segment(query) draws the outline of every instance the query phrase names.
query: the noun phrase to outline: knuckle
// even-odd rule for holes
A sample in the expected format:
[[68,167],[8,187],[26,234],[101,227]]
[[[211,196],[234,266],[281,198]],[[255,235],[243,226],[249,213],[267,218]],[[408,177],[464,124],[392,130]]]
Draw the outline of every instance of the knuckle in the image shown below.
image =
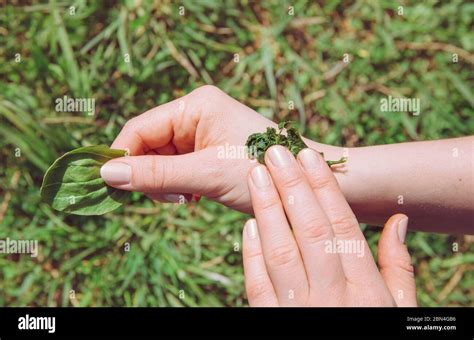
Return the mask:
[[[165,162],[161,161],[158,161],[158,157],[148,156],[145,162],[143,162],[144,165],[141,170],[140,173],[141,180],[143,184],[143,189],[155,192],[163,192],[165,185],[165,178],[167,178],[167,173],[173,173],[172,169],[165,165]],[[168,164],[172,164],[170,161]]]
[[254,201],[255,208],[263,213],[271,213],[277,209],[281,208],[281,202],[277,196],[276,198],[276,195],[268,193],[267,194],[263,193],[262,193],[255,195],[255,203]]
[[193,91],[188,95],[190,99],[193,103],[193,112],[198,112],[202,119],[208,119],[210,123],[215,123],[216,119],[222,116],[223,111],[222,106],[225,101],[221,100],[225,97],[225,93],[217,87],[213,85],[205,85],[198,88]]
[[316,217],[313,217],[303,222],[303,227],[301,233],[302,236],[305,241],[310,244],[316,244],[325,241],[330,240],[331,236],[330,232],[331,228],[326,221]]
[[269,251],[267,259],[269,264],[269,266],[277,268],[282,267],[288,267],[294,264],[298,257],[298,253],[297,249],[289,244],[286,244],[275,247]]
[[269,290],[269,287],[261,277],[257,277],[249,282],[248,281],[246,287],[247,295],[248,299],[252,301],[252,302],[260,300],[265,299],[266,296]]
[[145,146],[146,146],[146,144],[140,133],[140,126],[141,126],[139,117],[138,116],[129,120],[125,123],[123,128],[122,131],[131,136],[132,136],[140,141],[139,142]]
[[137,127],[137,123],[138,121],[137,117],[135,117],[130,119],[124,124],[123,129],[125,131],[135,131]]
[[380,270],[382,274],[393,272],[395,269],[409,275],[410,277],[414,277],[414,267],[412,264],[410,256],[406,255],[407,256],[399,256],[393,259],[387,259],[381,256],[379,262],[381,268]]
[[203,86],[202,86],[193,91],[194,92],[198,95],[201,96],[208,98],[213,98],[213,97],[222,95],[223,92],[217,87],[213,85],[205,85]]
[[411,275],[409,276],[414,276],[414,268],[412,264],[411,260],[409,256],[403,256],[399,258],[398,259],[395,263],[398,268],[407,274]]
[[283,188],[288,189],[296,188],[301,185],[304,181],[304,178],[297,173],[293,171],[290,171],[282,176],[280,181],[281,185]]
[[332,186],[336,184],[331,176],[326,175],[322,174],[318,174],[314,175],[314,173],[311,180],[311,186],[313,190],[326,190],[332,188]]
[[360,231],[358,223],[356,223],[354,217],[347,215],[342,215],[344,216],[339,216],[331,221],[331,224],[335,234],[339,237],[350,239],[351,238],[355,238]]
[[251,250],[246,252],[245,256],[247,260],[253,260],[264,257],[262,252],[261,249],[257,249],[259,250]]

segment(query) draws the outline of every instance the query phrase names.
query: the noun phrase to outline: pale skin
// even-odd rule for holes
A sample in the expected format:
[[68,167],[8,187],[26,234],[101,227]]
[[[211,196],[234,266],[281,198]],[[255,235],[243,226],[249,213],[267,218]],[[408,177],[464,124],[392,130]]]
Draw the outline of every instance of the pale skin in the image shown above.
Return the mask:
[[[251,133],[262,132],[268,127],[277,125],[213,86],[203,86],[183,97],[152,109],[130,120],[124,127],[112,145],[115,149],[129,149],[131,156],[108,162],[102,169],[102,176],[109,185],[122,189],[142,192],[154,199],[162,201],[177,201],[182,193],[189,200],[192,195],[204,196],[237,210],[248,213],[254,213],[246,180],[247,175],[256,162],[248,159],[219,158],[219,149],[226,145],[242,147]],[[308,147],[324,153],[327,160],[336,160],[346,153],[349,159],[344,166],[333,169],[340,188],[359,222],[381,225],[394,213],[404,213],[410,217],[410,228],[434,232],[474,234],[474,136],[452,139],[344,149],[307,140]]]
[[[417,306],[415,283],[410,256],[404,243],[407,230],[408,218],[401,214],[394,215],[386,222],[378,247],[379,271],[355,216],[344,197],[331,170],[318,153],[310,149],[301,150],[296,160],[289,151],[280,146],[273,146],[265,154],[267,166],[257,165],[249,172],[248,181],[255,217],[247,222],[243,234],[243,258],[247,296],[251,306],[393,306],[413,307]],[[346,247],[355,244],[360,245],[360,251],[355,251],[356,247]],[[338,248],[331,246],[338,243],[344,246]]]

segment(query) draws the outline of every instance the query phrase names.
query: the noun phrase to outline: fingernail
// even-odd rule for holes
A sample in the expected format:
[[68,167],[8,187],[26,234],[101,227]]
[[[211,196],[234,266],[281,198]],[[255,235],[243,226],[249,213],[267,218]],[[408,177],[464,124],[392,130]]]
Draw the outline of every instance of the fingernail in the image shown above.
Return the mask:
[[256,166],[252,171],[251,173],[252,179],[254,183],[257,187],[262,188],[268,186],[270,183],[269,176],[267,170],[262,166]]
[[122,185],[130,183],[131,179],[131,168],[127,163],[117,162],[112,161],[103,165],[100,170],[100,174],[102,178],[107,184],[112,185]]
[[275,146],[277,147],[271,147],[267,152],[270,160],[273,165],[280,168],[283,167],[287,166],[291,163],[290,152],[283,147],[279,146]]
[[402,244],[405,243],[405,240],[407,232],[408,221],[408,217],[404,217],[399,221],[398,226],[398,231],[399,239]]
[[320,162],[319,157],[317,156],[315,151],[307,148],[307,149],[302,150],[298,155],[298,159],[299,158],[303,166],[306,170],[316,169],[319,166]]
[[247,224],[246,229],[248,237],[251,239],[255,239],[257,235],[257,227],[255,219],[252,219],[247,222]]
[[188,202],[188,201],[184,195],[180,194],[167,194],[163,195],[163,197],[166,201],[174,203],[187,204]]

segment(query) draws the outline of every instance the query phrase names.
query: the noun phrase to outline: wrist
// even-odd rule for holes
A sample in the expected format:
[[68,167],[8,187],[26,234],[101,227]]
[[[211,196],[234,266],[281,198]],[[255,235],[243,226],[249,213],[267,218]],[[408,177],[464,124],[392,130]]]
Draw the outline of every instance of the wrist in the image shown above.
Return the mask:
[[304,142],[308,145],[308,147],[317,151],[324,154],[325,161],[326,160],[337,160],[341,158],[342,157],[347,157],[350,152],[350,149],[354,149],[352,148],[348,148],[336,146],[315,142],[306,138],[303,138]]

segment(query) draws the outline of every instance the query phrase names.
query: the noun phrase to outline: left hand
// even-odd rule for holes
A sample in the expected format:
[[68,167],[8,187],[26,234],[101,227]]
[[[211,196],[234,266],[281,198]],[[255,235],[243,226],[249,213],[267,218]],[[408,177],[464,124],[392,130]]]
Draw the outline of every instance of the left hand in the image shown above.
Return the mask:
[[404,243],[407,230],[408,218],[400,214],[392,216],[385,225],[378,247],[379,271],[356,218],[339,188],[336,179],[320,154],[310,149],[301,150],[296,160],[288,150],[280,146],[273,146],[266,152],[265,159],[267,166],[257,165],[249,173],[248,184],[256,219],[249,220],[244,228],[243,239],[243,251],[246,289],[250,306],[416,306],[416,292],[413,269],[410,256]]

